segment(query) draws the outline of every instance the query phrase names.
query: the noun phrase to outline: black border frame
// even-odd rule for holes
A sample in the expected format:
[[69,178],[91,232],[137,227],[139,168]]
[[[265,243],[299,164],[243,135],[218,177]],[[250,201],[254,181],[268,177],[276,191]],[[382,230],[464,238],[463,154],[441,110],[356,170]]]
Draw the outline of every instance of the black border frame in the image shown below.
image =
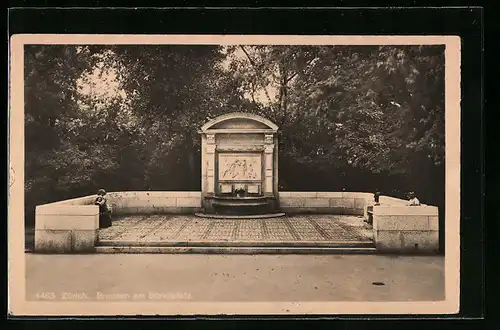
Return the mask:
[[[13,8],[8,11],[8,37],[18,33],[111,34],[295,34],[312,35],[316,34],[349,35],[457,35],[461,37],[461,97],[461,236],[461,281],[460,314],[440,316],[432,315],[412,315],[328,316],[250,316],[242,315],[236,318],[288,319],[293,318],[323,319],[328,318],[340,320],[385,319],[475,319],[484,317],[485,310],[484,291],[485,280],[484,275],[485,264],[484,259],[484,201],[483,84],[483,18],[483,8],[328,8],[304,9],[276,8],[194,8],[190,9],[126,8],[72,8]],[[195,317],[149,317],[140,319],[200,319],[233,319],[233,316]],[[81,319],[109,319],[114,317],[81,317]],[[30,319],[48,319],[45,317],[35,317]],[[13,319],[29,318],[9,316]]]

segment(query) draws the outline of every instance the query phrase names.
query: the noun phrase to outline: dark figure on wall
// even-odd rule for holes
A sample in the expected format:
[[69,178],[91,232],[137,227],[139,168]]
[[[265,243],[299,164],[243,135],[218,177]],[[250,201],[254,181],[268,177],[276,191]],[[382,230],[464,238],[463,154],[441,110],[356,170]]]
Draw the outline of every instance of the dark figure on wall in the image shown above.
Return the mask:
[[99,228],[107,228],[111,226],[111,210],[107,203],[106,193],[104,189],[99,189],[97,198],[96,199],[94,204],[99,206]]
[[381,193],[377,190],[374,195],[374,199],[375,205],[380,205],[380,197]]
[[412,191],[413,192],[409,192],[408,197],[409,198],[408,202],[408,206],[420,206],[420,201],[415,197],[415,193]]

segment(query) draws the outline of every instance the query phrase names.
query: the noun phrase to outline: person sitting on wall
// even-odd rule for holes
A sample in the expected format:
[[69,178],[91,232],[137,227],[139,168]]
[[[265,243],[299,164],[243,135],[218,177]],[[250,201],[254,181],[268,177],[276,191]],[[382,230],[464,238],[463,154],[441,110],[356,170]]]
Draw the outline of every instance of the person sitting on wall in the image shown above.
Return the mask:
[[415,196],[414,192],[411,192],[408,194],[409,200],[407,205],[410,206],[420,206],[420,202]]
[[106,191],[103,189],[99,189],[98,193],[96,194],[98,195],[96,199],[94,204],[99,206],[99,228],[107,228],[111,226],[111,210],[107,203]]

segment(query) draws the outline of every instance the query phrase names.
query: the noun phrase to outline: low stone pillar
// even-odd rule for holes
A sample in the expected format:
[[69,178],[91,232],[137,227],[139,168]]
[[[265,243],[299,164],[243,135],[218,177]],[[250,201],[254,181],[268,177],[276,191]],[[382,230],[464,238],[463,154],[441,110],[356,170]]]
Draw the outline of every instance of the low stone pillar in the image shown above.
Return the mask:
[[384,252],[409,253],[434,253],[439,251],[439,229],[438,208],[434,206],[411,206],[389,205],[375,205],[373,208],[373,223],[374,239],[377,250]]
[[271,196],[275,194],[274,190],[273,171],[273,162],[274,146],[272,141],[273,135],[266,135],[266,143],[264,151],[264,185],[263,189],[264,195]]
[[374,212],[373,211],[373,207],[375,203],[372,201],[367,201],[363,208],[363,216],[365,220],[369,220],[370,218],[370,213]]
[[99,219],[99,207],[95,205],[44,205],[36,207],[35,224],[35,252],[46,253],[78,253],[93,252],[98,239]]
[[207,161],[206,168],[206,193],[211,195],[215,193],[214,187],[215,189],[215,155],[216,151],[215,136],[214,134],[207,134],[206,143],[206,157]]

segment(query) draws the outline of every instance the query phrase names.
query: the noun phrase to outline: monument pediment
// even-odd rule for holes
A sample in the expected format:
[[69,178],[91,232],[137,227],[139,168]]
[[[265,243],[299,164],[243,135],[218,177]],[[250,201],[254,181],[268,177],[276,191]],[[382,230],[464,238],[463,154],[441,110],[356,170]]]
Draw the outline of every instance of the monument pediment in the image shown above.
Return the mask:
[[250,120],[242,118],[232,118],[215,124],[210,128],[215,129],[270,129],[270,127],[266,125],[265,124],[254,120]]
[[275,124],[268,120],[260,116],[255,115],[246,113],[232,113],[224,115],[215,118],[211,120],[201,127],[201,132],[207,133],[211,131],[217,131],[221,132],[226,131],[266,131],[275,132],[279,129]]

